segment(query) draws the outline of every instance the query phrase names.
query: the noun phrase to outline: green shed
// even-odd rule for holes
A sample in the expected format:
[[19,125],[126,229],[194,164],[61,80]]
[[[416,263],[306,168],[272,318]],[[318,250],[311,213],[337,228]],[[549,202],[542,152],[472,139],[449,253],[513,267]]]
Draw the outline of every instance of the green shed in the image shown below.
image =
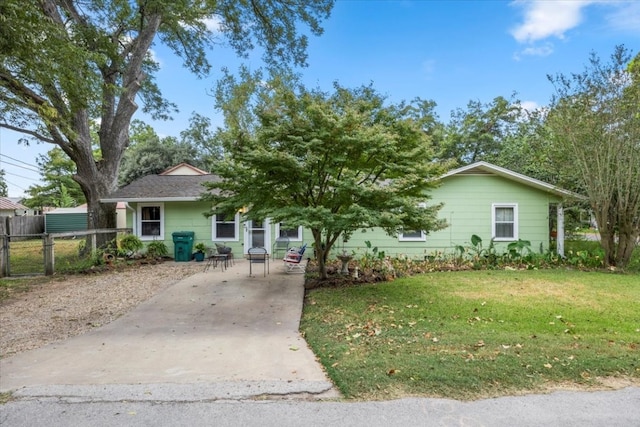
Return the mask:
[[49,212],[45,213],[45,233],[57,233],[87,230],[88,225],[87,218],[87,210],[86,206],[79,206],[81,207],[69,208],[59,208]]

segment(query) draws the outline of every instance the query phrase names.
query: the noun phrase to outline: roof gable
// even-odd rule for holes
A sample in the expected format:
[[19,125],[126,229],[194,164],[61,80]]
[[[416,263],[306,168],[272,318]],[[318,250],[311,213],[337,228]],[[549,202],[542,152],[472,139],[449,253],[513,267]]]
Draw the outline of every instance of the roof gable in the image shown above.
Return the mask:
[[102,203],[131,202],[187,201],[196,201],[207,189],[202,185],[206,182],[217,182],[221,180],[217,175],[213,175],[185,163],[183,163],[166,170],[159,174],[147,175],[136,180],[101,199]]
[[452,170],[441,176],[441,180],[452,176],[467,175],[486,175],[499,176],[535,189],[556,195],[563,198],[567,198],[584,199],[585,197],[581,195],[561,188],[556,186],[516,172],[486,162],[481,161]]
[[168,169],[158,174],[162,176],[171,175],[208,175],[209,173],[187,163],[181,163]]

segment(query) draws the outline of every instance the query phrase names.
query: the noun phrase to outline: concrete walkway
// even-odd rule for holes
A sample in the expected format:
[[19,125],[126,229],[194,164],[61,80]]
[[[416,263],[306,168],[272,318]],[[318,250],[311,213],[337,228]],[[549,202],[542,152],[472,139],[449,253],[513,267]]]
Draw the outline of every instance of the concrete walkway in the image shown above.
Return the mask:
[[331,384],[298,330],[304,295],[302,275],[286,275],[279,263],[270,265],[270,274],[263,278],[263,265],[253,264],[253,276],[249,277],[249,262],[242,260],[223,272],[220,268],[198,273],[175,284],[116,321],[85,334],[0,360],[0,392],[13,391],[15,396],[74,396],[80,399],[128,399],[193,400],[227,398],[235,399],[263,395],[292,395],[336,396]]

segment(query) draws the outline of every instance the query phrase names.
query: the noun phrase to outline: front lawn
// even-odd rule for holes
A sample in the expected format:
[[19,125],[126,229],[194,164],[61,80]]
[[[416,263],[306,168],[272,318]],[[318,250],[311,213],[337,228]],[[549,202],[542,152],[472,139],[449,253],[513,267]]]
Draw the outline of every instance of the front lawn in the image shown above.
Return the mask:
[[558,269],[538,271],[474,271],[424,274],[383,283],[311,290],[307,296],[301,326],[307,340],[337,386],[348,399],[387,399],[405,396],[437,396],[461,399],[471,399],[533,391],[568,385],[597,386],[601,377],[626,377],[640,382],[640,276]]

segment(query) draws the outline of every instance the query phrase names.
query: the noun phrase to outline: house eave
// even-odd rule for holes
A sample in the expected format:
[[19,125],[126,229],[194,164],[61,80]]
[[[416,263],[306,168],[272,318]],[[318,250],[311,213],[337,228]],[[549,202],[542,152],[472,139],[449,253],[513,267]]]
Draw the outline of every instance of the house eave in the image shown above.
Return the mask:
[[199,201],[199,197],[145,197],[141,198],[116,198],[118,199],[108,198],[100,199],[100,203],[115,203],[119,202],[134,203],[141,203],[164,202],[188,202]]
[[568,198],[580,200],[588,200],[585,196],[558,187],[547,183],[489,163],[481,161],[452,170],[441,176],[440,179],[446,178],[451,176],[464,174],[469,175],[473,175],[473,171],[475,170],[500,176],[533,188],[549,193],[562,198]]

